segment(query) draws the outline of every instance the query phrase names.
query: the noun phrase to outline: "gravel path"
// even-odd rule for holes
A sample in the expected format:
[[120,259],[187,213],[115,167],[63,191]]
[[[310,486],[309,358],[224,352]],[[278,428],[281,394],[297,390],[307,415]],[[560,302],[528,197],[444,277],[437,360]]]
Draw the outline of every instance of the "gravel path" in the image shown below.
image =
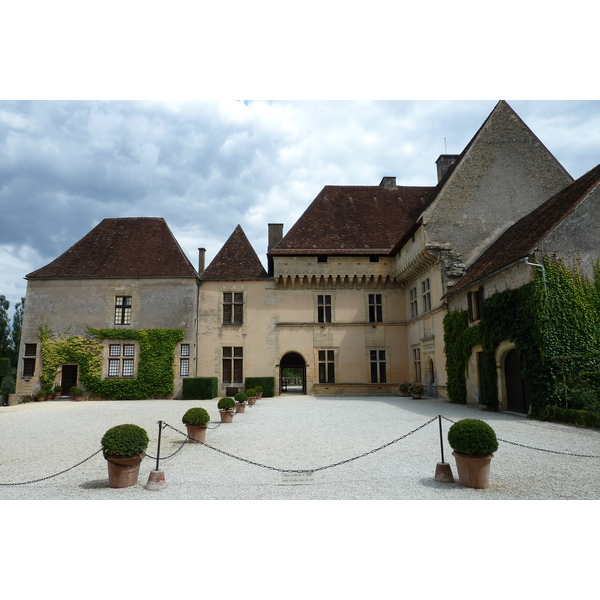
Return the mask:
[[[25,485],[0,486],[0,499],[15,500],[69,499],[74,500],[268,500],[449,500],[562,499],[600,500],[600,458],[583,458],[571,454],[600,456],[600,435],[598,431],[530,420],[514,415],[483,412],[476,408],[455,405],[436,399],[416,400],[392,397],[317,397],[290,395],[262,399],[235,418],[232,425],[219,425],[215,400],[187,401],[172,400],[97,402],[50,401],[0,408],[0,484],[37,480],[69,468],[98,451],[103,433],[110,427],[122,423],[135,423],[147,429],[151,440],[147,453],[156,457],[158,430],[159,419],[184,432],[181,416],[191,406],[205,407],[213,419],[206,443],[230,454],[277,469],[317,469],[367,453],[364,457],[313,473],[312,482],[292,485],[283,473],[238,460],[207,447],[183,443],[183,436],[169,426],[163,430],[161,457],[180,451],[160,464],[168,486],[160,491],[148,491],[144,487],[157,461],[146,458],[142,463],[138,486],[122,489],[109,489],[106,463],[101,453],[63,474]],[[493,426],[499,438],[522,445],[568,453],[564,455],[529,449],[501,441],[491,468],[491,487],[482,491],[434,481],[435,466],[440,460],[439,424],[436,417],[440,414],[453,421],[466,417],[481,418]],[[456,478],[457,472],[446,437],[451,421],[443,420],[444,452]],[[420,427],[435,419],[414,433],[375,452],[368,453]]]

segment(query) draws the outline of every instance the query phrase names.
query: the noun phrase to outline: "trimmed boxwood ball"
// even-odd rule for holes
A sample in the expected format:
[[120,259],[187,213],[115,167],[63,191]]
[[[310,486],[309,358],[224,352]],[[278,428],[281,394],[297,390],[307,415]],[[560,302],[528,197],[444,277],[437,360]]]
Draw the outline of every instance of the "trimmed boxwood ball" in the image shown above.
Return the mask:
[[487,456],[494,453],[498,448],[498,443],[496,435],[492,427],[483,421],[476,419],[463,419],[453,424],[448,431],[448,441],[453,450],[458,454],[469,456]]
[[102,448],[105,455],[120,456],[133,456],[138,455],[145,451],[149,443],[149,438],[147,432],[142,428],[133,424],[121,424],[113,427],[106,431],[101,441]]
[[206,424],[210,421],[210,417],[208,412],[204,408],[198,407],[188,409],[182,418],[182,422],[186,425],[198,426]]
[[247,389],[246,392],[247,397],[255,397],[257,396],[257,392],[255,389],[251,388],[249,389]]
[[234,409],[235,407],[235,402],[233,398],[229,397],[222,397],[218,402],[218,409],[221,410],[227,410]]
[[247,402],[248,397],[246,393],[242,392],[238,392],[234,397],[234,400],[239,403],[243,403]]

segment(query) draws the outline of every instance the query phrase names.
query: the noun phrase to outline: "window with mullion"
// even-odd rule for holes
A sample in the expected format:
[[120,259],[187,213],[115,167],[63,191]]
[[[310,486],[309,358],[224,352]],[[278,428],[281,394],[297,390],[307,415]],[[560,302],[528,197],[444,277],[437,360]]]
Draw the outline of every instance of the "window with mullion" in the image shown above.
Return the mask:
[[369,322],[374,323],[379,322],[383,322],[383,313],[382,298],[382,294],[368,294],[369,310]]
[[131,296],[117,296],[115,300],[115,324],[128,325],[131,323],[131,314],[132,300]]
[[317,295],[317,319],[319,323],[332,323],[332,310],[331,295]]
[[371,383],[386,383],[387,380],[386,375],[386,350],[370,350],[370,361]]
[[223,347],[222,352],[222,379],[223,383],[243,383],[243,347]]
[[243,324],[243,312],[244,296],[243,292],[223,292],[223,324]]
[[318,350],[319,383],[335,383],[335,354],[334,350]]

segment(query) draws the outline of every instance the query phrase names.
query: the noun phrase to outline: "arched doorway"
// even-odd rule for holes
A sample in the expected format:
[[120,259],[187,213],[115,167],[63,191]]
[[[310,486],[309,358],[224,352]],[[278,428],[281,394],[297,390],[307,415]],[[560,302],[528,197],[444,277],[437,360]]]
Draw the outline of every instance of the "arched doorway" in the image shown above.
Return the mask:
[[527,414],[529,409],[530,401],[527,386],[522,377],[522,363],[520,353],[516,348],[512,348],[506,355],[504,361],[504,370],[506,390],[506,400],[507,410],[523,414]]
[[291,393],[306,394],[306,363],[303,357],[299,354],[295,352],[288,352],[280,359],[280,368],[279,379],[280,393]]

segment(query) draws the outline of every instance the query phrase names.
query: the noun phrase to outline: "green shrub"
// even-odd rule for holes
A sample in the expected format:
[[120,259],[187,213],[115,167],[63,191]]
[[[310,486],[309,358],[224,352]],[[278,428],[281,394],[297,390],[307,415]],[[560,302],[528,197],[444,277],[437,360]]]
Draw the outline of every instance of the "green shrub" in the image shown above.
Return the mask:
[[546,406],[541,410],[538,418],[543,421],[547,421],[558,422],[582,426],[594,428],[600,428],[600,413],[573,409],[565,409],[555,406]]
[[121,424],[113,427],[106,431],[101,441],[102,448],[105,455],[114,456],[133,456],[138,455],[145,451],[149,443],[149,439],[146,431],[142,428],[136,425],[130,424]]
[[264,389],[262,386],[258,385],[257,384],[254,388],[258,394],[263,393]]
[[257,385],[263,388],[263,397],[273,397],[275,394],[275,377],[246,377],[245,380],[245,389],[257,389]]
[[234,396],[234,400],[239,403],[246,403],[248,399],[248,395],[243,392],[239,392]]
[[54,389],[55,394],[57,392],[62,392],[63,389],[62,386],[55,386]]
[[46,395],[46,391],[42,389],[40,389],[36,391],[35,396],[38,397],[42,397]]
[[0,378],[4,377],[10,373],[10,360],[7,358],[0,358]]
[[191,399],[210,399],[215,398],[218,394],[218,381],[217,377],[194,377],[192,378],[184,378],[182,384],[182,399],[186,400]]
[[79,397],[83,395],[83,391],[81,388],[77,387],[72,387],[70,391],[74,394],[75,397]]
[[257,396],[257,392],[255,389],[251,388],[249,389],[247,389],[246,392],[247,397],[255,397]]
[[218,401],[218,405],[217,405],[219,410],[230,410],[235,408],[235,402],[233,398],[229,397],[223,397]]
[[182,422],[186,425],[198,426],[206,424],[210,421],[210,417],[208,412],[204,408],[198,407],[194,407],[186,411],[182,418]]
[[457,453],[468,456],[486,456],[494,453],[498,448],[498,443],[496,435],[492,427],[483,421],[476,419],[463,419],[453,424],[448,431],[448,441],[453,450]]

